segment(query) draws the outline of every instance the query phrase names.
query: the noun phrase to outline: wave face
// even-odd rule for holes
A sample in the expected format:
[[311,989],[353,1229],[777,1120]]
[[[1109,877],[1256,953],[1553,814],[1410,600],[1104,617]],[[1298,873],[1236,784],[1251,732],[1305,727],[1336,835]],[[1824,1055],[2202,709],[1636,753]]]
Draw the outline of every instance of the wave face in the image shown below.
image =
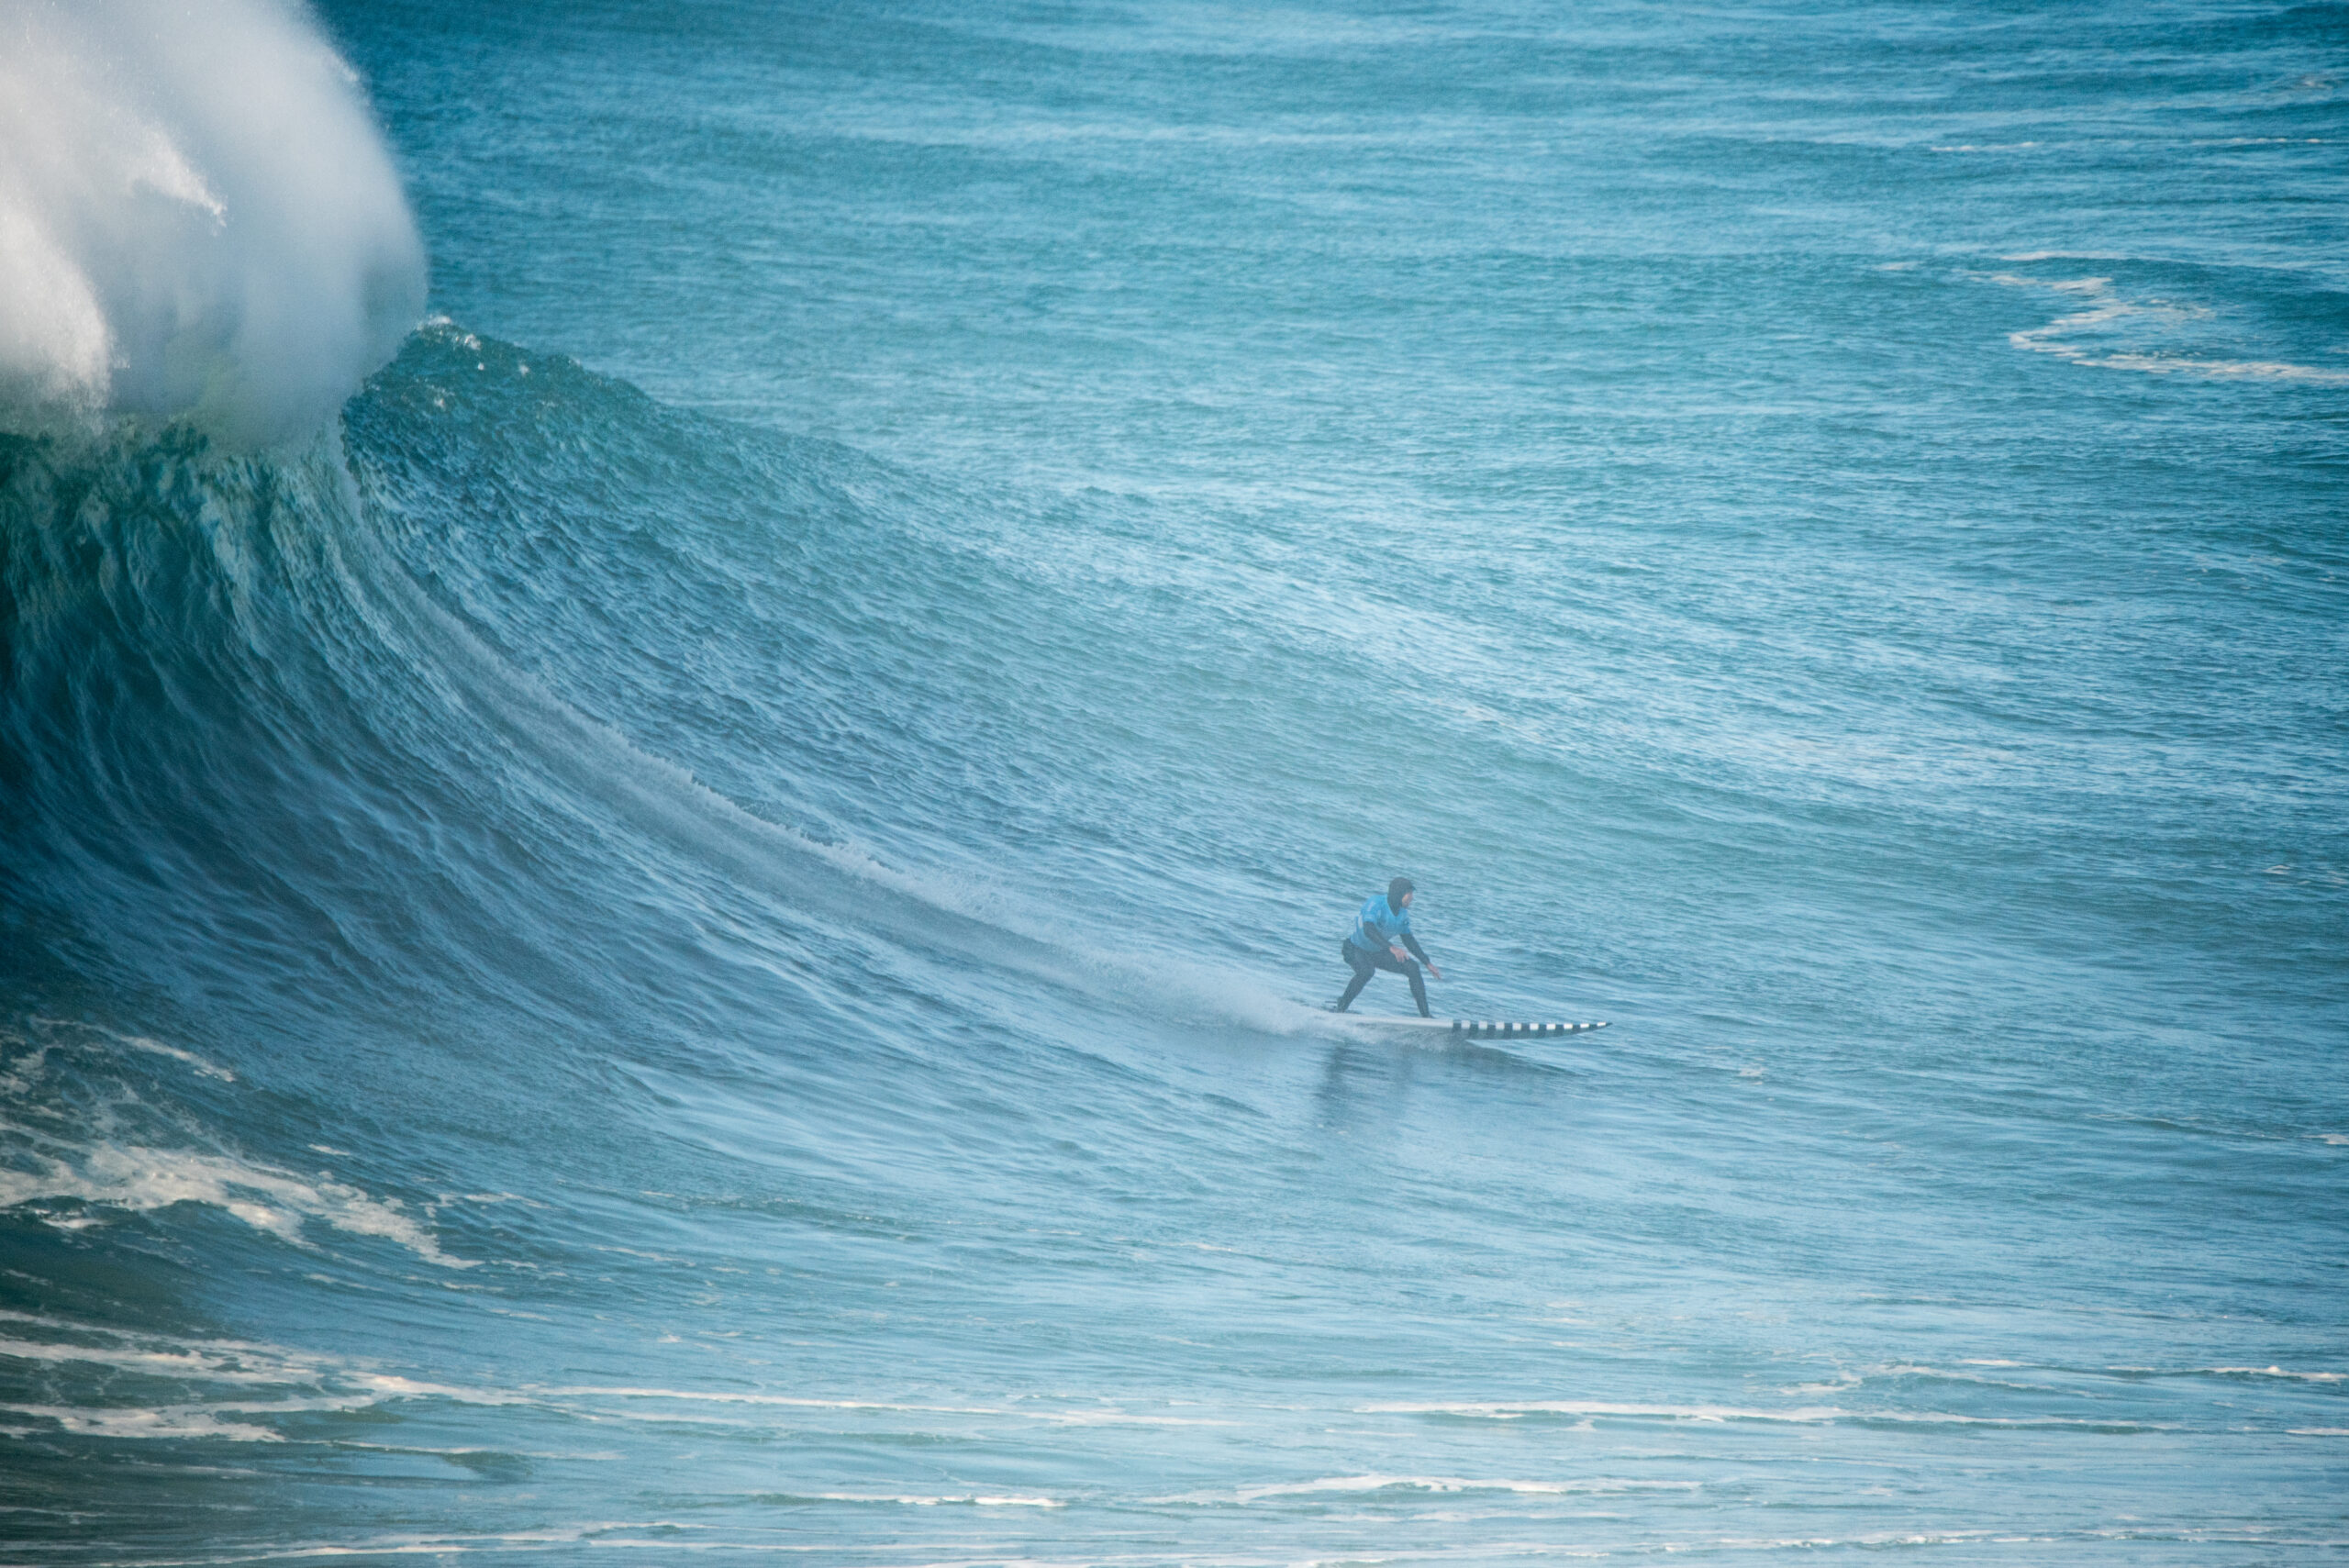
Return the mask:
[[[709,5],[645,23],[624,8],[329,7],[334,47],[373,83],[432,243],[441,306],[321,428],[259,447],[200,416],[56,425],[51,390],[24,392],[0,438],[0,1534],[13,1561],[133,1563],[771,1553],[820,1562],[1457,1561],[1918,1550],[1962,1563],[2268,1563],[2334,1541],[2344,1433],[2343,787],[2341,263],[2321,220],[2339,104],[2321,18],[2176,6],[2099,25],[1872,6],[1690,18],[1675,9],[971,17]],[[1323,1016],[1348,912],[1395,871],[1417,877],[1441,1009],[1614,1023],[1546,1041],[1403,1041]],[[305,17],[246,15],[327,67]],[[303,254],[350,254],[332,203]]]
[[287,0],[236,0],[194,7],[154,0],[100,0],[69,6],[11,0],[0,11],[9,47],[0,57],[0,404],[78,422],[105,411],[198,422],[220,439],[251,445],[306,435],[328,422],[362,378],[386,361],[423,314],[424,251],[390,160],[348,68]]

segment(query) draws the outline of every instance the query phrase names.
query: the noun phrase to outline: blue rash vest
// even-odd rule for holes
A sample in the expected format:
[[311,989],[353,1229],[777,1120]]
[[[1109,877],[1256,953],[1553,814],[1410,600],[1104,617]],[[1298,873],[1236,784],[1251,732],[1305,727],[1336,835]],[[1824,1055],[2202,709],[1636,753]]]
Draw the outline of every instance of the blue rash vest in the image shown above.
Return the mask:
[[1363,906],[1353,930],[1345,938],[1348,944],[1361,951],[1376,953],[1400,943],[1412,931],[1408,910],[1397,910],[1389,906],[1386,894],[1376,894],[1368,898]]

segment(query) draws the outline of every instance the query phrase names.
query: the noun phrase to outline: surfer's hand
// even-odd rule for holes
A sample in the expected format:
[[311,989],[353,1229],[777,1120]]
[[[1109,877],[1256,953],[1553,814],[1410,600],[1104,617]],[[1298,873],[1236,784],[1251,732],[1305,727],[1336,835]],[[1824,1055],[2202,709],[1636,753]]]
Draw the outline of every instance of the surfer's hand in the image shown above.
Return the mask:
[[1429,974],[1433,978],[1439,980],[1443,978],[1441,971],[1432,961],[1429,961],[1426,965]]
[[1407,963],[1411,962],[1409,955],[1403,950],[1398,947],[1390,945],[1389,951],[1391,955],[1397,962]]

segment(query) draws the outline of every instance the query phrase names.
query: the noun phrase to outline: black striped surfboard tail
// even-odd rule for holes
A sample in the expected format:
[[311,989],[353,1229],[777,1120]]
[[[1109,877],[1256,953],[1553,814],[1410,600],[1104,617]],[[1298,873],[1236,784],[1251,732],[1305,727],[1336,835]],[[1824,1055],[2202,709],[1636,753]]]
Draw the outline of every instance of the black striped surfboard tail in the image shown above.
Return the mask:
[[1451,1020],[1451,1032],[1468,1035],[1534,1035],[1576,1032],[1609,1027],[1607,1021],[1575,1022],[1556,1022],[1455,1019]]
[[1462,1036],[1529,1036],[1579,1032],[1610,1027],[1607,1021],[1565,1022],[1402,1017],[1403,1016],[1349,1014],[1341,1015],[1352,1022],[1366,1025],[1442,1031]]

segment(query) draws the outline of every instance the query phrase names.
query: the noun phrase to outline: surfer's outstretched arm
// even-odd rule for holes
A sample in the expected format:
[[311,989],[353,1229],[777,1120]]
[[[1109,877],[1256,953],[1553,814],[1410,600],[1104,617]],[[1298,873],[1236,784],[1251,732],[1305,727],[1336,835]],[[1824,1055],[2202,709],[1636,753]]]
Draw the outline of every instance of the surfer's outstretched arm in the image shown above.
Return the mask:
[[[1409,956],[1416,959],[1424,965],[1431,975],[1439,980],[1442,978],[1441,970],[1427,954],[1414,935],[1407,930],[1400,934],[1400,941],[1408,951]],[[1395,955],[1399,962],[1405,955],[1397,950]]]

